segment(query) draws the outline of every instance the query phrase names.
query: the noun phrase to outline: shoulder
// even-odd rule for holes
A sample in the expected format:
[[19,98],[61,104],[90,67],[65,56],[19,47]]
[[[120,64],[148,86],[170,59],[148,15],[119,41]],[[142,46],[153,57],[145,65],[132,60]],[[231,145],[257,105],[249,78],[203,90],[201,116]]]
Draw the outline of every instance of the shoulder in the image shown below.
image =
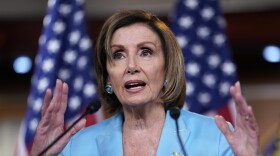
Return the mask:
[[[215,125],[215,122],[213,118],[208,116],[203,115],[188,111],[184,110],[181,110],[181,116],[179,117],[182,117],[184,121],[188,123],[188,125],[191,125],[195,123],[204,123],[210,125]],[[199,124],[200,126],[202,125],[200,124]]]
[[[184,110],[181,110],[181,115],[183,119],[190,129],[191,128],[198,128],[199,126],[200,130],[202,128],[207,128],[207,130],[212,129],[218,132],[220,132],[220,131],[215,122],[215,119],[212,117],[203,115],[188,111]],[[232,123],[228,123],[228,124],[232,130],[233,128],[231,124]]]
[[[183,110],[181,110],[181,116],[187,128],[190,132],[189,138],[188,140],[190,144],[191,142],[190,146],[197,147],[205,146],[206,147],[212,147],[207,151],[210,153],[216,153],[213,155],[232,155],[232,152],[230,147],[225,137],[221,131],[216,124],[214,118]],[[230,123],[229,122],[229,126],[232,127]]]
[[122,117],[121,113],[120,113],[113,116],[112,117],[101,122],[83,129],[81,130],[72,137],[62,152],[61,155],[73,155],[77,156],[82,155],[80,156],[87,155],[99,155],[98,145],[103,138],[107,138],[108,134],[111,134],[110,131],[119,131],[122,121]]
[[95,138],[103,133],[104,133],[104,131],[108,129],[109,130],[114,129],[120,126],[121,124],[122,117],[121,113],[119,113],[109,118],[98,123],[85,128],[80,131],[71,138],[74,139],[78,139],[82,137],[84,137],[88,138],[89,135],[91,138]]

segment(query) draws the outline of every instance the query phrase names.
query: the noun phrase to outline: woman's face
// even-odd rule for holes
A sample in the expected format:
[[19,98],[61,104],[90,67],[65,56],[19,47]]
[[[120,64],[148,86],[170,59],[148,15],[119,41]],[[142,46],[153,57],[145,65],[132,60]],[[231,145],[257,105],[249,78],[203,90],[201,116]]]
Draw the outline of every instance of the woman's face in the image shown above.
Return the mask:
[[107,61],[106,67],[108,72],[108,83],[111,83],[113,88],[114,92],[123,106],[138,106],[158,102],[159,100],[159,94],[162,88],[165,77],[164,68],[165,63],[164,60],[164,56],[161,44],[160,39],[157,34],[150,29],[147,25],[140,23],[135,24],[131,25],[120,28],[115,31],[112,37],[110,47],[113,58],[111,63]]

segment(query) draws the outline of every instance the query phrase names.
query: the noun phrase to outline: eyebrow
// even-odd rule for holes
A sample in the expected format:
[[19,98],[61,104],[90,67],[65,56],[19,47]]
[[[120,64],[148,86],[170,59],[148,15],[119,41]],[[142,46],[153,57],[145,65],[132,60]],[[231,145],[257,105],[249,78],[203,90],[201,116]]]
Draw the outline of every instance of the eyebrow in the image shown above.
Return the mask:
[[[144,46],[142,45],[149,44],[154,45],[156,48],[157,44],[156,42],[149,41],[145,41],[143,42],[142,42],[138,44],[137,43],[137,47]],[[124,46],[122,45],[116,44],[112,44],[114,45],[110,45],[110,48],[119,47],[120,48],[124,48]]]
[[142,43],[138,44],[138,46],[142,46],[146,44],[151,44],[155,46],[156,48],[157,44],[156,42],[147,41],[143,41],[145,42],[140,42]]
[[118,47],[123,48],[125,47],[122,45],[114,44],[116,45],[110,45],[110,48]]

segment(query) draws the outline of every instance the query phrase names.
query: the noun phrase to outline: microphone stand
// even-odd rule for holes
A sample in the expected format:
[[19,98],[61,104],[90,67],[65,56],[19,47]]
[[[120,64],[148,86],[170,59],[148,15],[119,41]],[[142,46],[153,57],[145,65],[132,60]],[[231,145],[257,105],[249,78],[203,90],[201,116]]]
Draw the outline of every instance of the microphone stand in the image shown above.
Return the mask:
[[175,120],[176,126],[177,136],[179,140],[180,145],[182,148],[184,156],[188,156],[187,155],[185,148],[183,144],[182,138],[180,137],[179,130],[178,119],[180,115],[180,109],[177,107],[171,107],[170,110],[170,116]]
[[50,144],[43,150],[40,152],[38,156],[43,156],[44,152],[45,153],[55,144],[65,135],[77,124],[80,120],[86,116],[86,115],[91,114],[97,111],[98,111],[101,106],[100,101],[96,101],[90,104],[89,105],[84,113],[73,123],[72,123],[70,127],[69,127],[62,133]]

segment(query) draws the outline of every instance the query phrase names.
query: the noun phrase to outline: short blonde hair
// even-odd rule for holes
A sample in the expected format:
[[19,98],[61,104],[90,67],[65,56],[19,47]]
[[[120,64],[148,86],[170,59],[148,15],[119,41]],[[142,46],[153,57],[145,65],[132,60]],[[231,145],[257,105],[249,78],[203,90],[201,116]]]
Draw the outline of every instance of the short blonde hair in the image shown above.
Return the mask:
[[106,20],[104,24],[97,40],[94,57],[95,61],[95,69],[98,86],[98,90],[102,103],[106,103],[105,108],[109,110],[110,113],[116,112],[120,110],[122,106],[117,98],[115,94],[108,94],[105,89],[106,84],[108,76],[108,73],[106,69],[106,60],[110,61],[112,57],[110,53],[110,45],[112,37],[115,31],[120,28],[137,23],[142,23],[148,26],[159,36],[164,54],[165,62],[165,79],[168,83],[162,90],[160,94],[161,99],[164,103],[166,108],[167,107],[177,106],[181,108],[183,106],[186,96],[186,90],[185,69],[184,60],[181,49],[174,35],[170,29],[166,26],[164,22],[157,17],[151,13],[146,11],[140,10],[123,10],[116,13]]

